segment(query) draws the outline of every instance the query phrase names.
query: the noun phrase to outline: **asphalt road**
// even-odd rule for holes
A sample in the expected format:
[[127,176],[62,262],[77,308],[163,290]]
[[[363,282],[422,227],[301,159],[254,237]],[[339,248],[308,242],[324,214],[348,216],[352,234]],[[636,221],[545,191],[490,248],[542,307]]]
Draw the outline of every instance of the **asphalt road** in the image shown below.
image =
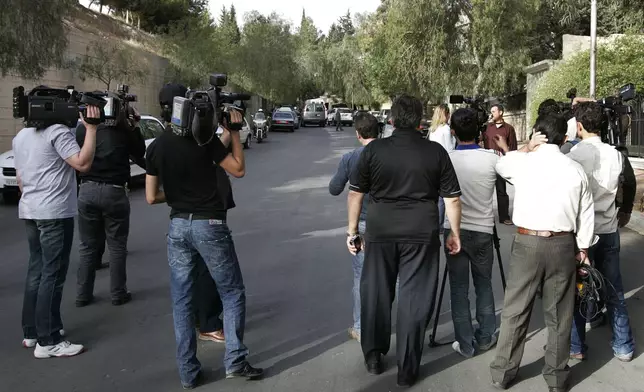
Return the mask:
[[[352,129],[337,134],[332,128],[300,128],[294,133],[271,133],[265,142],[247,151],[247,176],[232,183],[237,207],[228,216],[247,288],[247,318],[245,342],[251,351],[250,362],[267,369],[264,381],[225,380],[222,367],[223,345],[199,342],[199,357],[206,371],[207,383],[199,391],[304,391],[365,391],[372,392],[395,390],[395,342],[388,358],[389,372],[379,377],[368,376],[363,365],[359,345],[348,338],[346,331],[351,324],[351,260],[345,248],[346,196],[330,197],[327,187],[341,155],[358,145]],[[75,279],[79,251],[74,247],[62,307],[63,319],[69,340],[87,345],[88,351],[77,358],[36,360],[31,350],[21,348],[20,315],[27,261],[27,246],[23,225],[17,218],[17,206],[0,205],[0,237],[2,273],[0,279],[0,391],[41,392],[181,391],[174,359],[175,347],[169,291],[165,237],[168,221],[168,206],[147,206],[141,188],[131,193],[132,211],[128,266],[128,285],[134,296],[132,303],[114,308],[109,301],[109,273],[105,270],[98,272],[96,287],[97,303],[80,310],[74,307]],[[490,391],[488,366],[493,352],[464,361],[448,347],[424,350],[423,380],[412,391]],[[604,340],[594,345],[598,352],[575,373],[579,391],[642,391],[643,373],[641,359],[625,365],[612,360],[607,344],[608,331],[605,327],[596,334]],[[639,235],[625,230],[622,239],[625,283],[632,297],[628,300],[637,337],[643,318],[638,298],[642,283],[640,262],[644,244]],[[527,391],[541,391],[546,387],[539,375],[544,337],[541,311],[536,311],[519,389]],[[442,303],[438,340],[449,341],[452,337],[448,297]],[[500,230],[503,260],[508,270],[512,228],[503,225]],[[502,291],[499,276],[495,269],[495,292],[499,310],[502,304]]]

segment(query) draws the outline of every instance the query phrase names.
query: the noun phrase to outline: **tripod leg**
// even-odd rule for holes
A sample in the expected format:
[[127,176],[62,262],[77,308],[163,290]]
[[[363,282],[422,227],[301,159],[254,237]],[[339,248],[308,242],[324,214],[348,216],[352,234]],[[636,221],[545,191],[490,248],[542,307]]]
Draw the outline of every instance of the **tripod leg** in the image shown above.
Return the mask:
[[496,252],[500,273],[502,284],[502,286],[505,292],[506,286],[506,282],[502,260],[500,246],[500,239],[497,232],[496,226],[494,226],[493,229],[493,239],[494,245]]
[[434,347],[438,346],[435,340],[438,324],[440,313],[442,303],[446,284],[447,276],[448,272],[447,265],[446,265],[444,270],[439,297],[438,304],[436,307],[433,329],[429,339],[429,347]]

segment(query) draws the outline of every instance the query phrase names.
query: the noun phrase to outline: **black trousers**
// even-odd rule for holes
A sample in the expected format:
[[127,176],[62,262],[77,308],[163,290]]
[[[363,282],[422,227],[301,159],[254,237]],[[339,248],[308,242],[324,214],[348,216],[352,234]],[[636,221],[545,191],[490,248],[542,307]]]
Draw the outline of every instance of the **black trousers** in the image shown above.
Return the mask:
[[79,247],[80,259],[77,277],[77,300],[89,300],[93,295],[96,272],[96,266],[100,264],[106,241],[109,252],[111,291],[111,299],[121,299],[127,294],[126,277],[127,244],[129,233],[130,204],[125,188],[112,185],[92,182],[83,182],[80,186],[78,198],[78,222],[80,242]]
[[224,308],[215,283],[204,261],[199,257],[196,266],[197,275],[196,284],[196,294],[194,297],[194,304],[197,314],[199,325],[199,331],[202,333],[208,333],[223,330],[223,321],[219,318]]
[[505,179],[497,175],[496,186],[496,191],[498,207],[499,220],[502,222],[507,220],[511,220],[509,212],[509,197],[507,193],[507,183]]
[[426,329],[434,309],[438,280],[440,241],[437,229],[429,243],[367,242],[365,248],[365,259],[361,279],[361,345],[366,362],[378,354],[386,355],[390,347],[391,323],[391,309],[395,294],[396,281],[399,276],[399,292],[396,333],[398,373],[415,380],[418,376]]
[[511,383],[516,377],[521,363],[534,302],[539,287],[542,291],[542,302],[546,327],[548,334],[543,375],[549,387],[565,387],[569,374],[568,362],[570,353],[571,329],[574,310],[576,277],[575,242],[573,234],[548,238],[516,234],[514,239],[501,322],[500,336],[497,345],[496,357],[491,366],[492,380],[505,384]]

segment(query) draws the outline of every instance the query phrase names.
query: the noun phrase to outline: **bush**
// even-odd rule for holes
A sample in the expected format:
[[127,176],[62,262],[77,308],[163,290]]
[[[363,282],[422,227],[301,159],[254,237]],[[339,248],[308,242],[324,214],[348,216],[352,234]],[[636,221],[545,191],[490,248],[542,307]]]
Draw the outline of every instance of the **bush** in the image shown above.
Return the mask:
[[[617,39],[614,43],[598,46],[597,54],[596,98],[602,98],[608,96],[615,95],[619,88],[626,84],[631,83],[635,84],[639,90],[644,90],[644,41],[643,37],[625,36]],[[590,89],[590,51],[583,51],[568,60],[557,65],[539,80],[535,93],[529,105],[529,109],[533,119],[537,119],[537,110],[540,103],[546,99],[552,98],[558,101],[567,101],[566,94],[571,88],[576,87],[578,96],[588,98]]]

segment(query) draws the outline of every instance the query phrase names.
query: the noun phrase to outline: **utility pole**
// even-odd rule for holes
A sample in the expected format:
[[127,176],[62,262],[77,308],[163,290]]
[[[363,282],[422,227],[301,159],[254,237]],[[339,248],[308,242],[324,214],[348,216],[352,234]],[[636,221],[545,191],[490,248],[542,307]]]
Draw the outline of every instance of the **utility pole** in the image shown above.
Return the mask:
[[596,91],[596,63],[597,41],[597,0],[591,0],[591,37],[590,60],[590,92],[591,98],[595,99]]

